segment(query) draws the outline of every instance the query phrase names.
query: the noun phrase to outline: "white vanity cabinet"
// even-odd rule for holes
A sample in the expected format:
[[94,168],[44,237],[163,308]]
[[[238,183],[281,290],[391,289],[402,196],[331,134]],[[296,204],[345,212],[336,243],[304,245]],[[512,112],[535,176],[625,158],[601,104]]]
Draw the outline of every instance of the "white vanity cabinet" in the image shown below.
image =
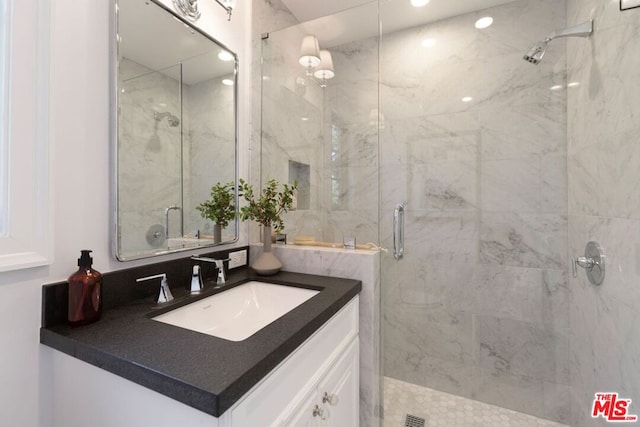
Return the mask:
[[[359,422],[359,386],[358,297],[357,295],[220,417],[216,418],[163,395],[58,351],[52,350],[52,426],[57,427],[81,426],[104,427],[121,427],[151,425],[155,427],[194,426],[218,427],[323,426],[357,427]],[[316,404],[322,413],[313,414]]]
[[[221,427],[268,426],[342,426],[357,427],[359,422],[359,380],[358,297],[355,297],[311,337],[229,411],[230,417],[225,413],[221,419]],[[334,405],[329,402],[322,402],[325,391],[331,397]],[[318,409],[313,413],[317,404]]]

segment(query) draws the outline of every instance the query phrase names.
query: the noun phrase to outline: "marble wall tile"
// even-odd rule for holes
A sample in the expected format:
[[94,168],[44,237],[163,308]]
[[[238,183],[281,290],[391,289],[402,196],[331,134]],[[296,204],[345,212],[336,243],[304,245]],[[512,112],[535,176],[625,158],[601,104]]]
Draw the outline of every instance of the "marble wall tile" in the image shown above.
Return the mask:
[[[547,155],[552,154],[561,155],[566,152],[566,105],[560,98],[558,102],[517,105],[509,109],[482,108],[478,113],[482,131],[482,160],[519,159],[527,158],[533,155]],[[560,84],[553,80],[552,84]]]
[[424,308],[420,305],[404,304],[394,305],[388,304],[385,311],[385,348],[400,348],[403,352],[415,355],[415,357],[424,356],[461,362],[470,362],[473,356],[472,333],[472,317],[469,313],[448,311],[446,307]]
[[[569,205],[570,213],[640,219],[640,196],[635,192],[626,190],[634,187],[637,182],[637,168],[640,164],[640,149],[632,136],[626,134],[618,136],[612,135],[608,137],[606,142],[594,144],[587,150],[576,152],[570,155],[568,164],[569,180],[569,191],[572,195]],[[596,188],[608,188],[612,191],[595,191]]]
[[560,269],[565,268],[567,225],[567,217],[562,215],[545,215],[501,213],[483,213],[481,221],[480,240],[480,262],[523,267]]
[[[119,224],[121,228],[122,246],[128,254],[152,249],[146,239],[146,233],[150,226],[164,223],[164,209],[168,206],[180,204],[180,181],[181,173],[180,152],[180,127],[169,127],[167,120],[159,122],[154,119],[154,112],[161,108],[179,116],[179,83],[161,72],[155,72],[132,61],[125,59],[121,63],[120,86],[124,91],[121,95],[118,160],[121,181],[129,183],[119,189],[119,207],[120,213]],[[179,235],[180,226],[179,215],[171,215],[169,225],[171,238]],[[140,199],[139,194],[147,194],[150,196]],[[165,103],[164,107],[157,106]]]
[[637,356],[640,345],[637,310],[640,294],[636,289],[640,272],[638,257],[638,237],[640,230],[640,211],[636,192],[632,190],[637,185],[640,160],[634,142],[640,129],[636,119],[638,115],[637,85],[631,83],[638,78],[637,36],[640,29],[640,10],[620,11],[618,2],[605,2],[568,0],[568,16],[571,24],[593,17],[596,29],[587,43],[568,42],[568,80],[578,82],[579,86],[568,92],[568,142],[569,252],[572,257],[582,255],[587,241],[596,240],[602,245],[606,253],[607,271],[604,283],[597,287],[587,281],[583,269],[570,282],[571,296],[570,301],[571,421],[573,425],[595,426],[606,424],[602,419],[592,420],[590,413],[595,393],[604,390],[613,390],[632,400],[632,414],[640,412],[636,403],[640,397]]
[[568,209],[567,164],[567,159],[565,154],[547,155],[541,157],[541,190],[542,196],[540,213],[547,213],[566,214]]
[[541,179],[541,162],[539,156],[532,156],[526,159],[488,160],[483,161],[481,167],[481,174],[482,210],[486,212],[502,212],[506,211],[515,212],[534,213],[540,211],[542,202]]
[[626,24],[636,25],[638,21],[638,12],[633,10],[622,12],[620,10],[620,2],[617,0],[608,1],[592,0],[572,0],[567,2],[567,21],[569,25],[576,25],[590,19],[595,19],[598,28],[603,30],[612,27],[619,27]]
[[510,375],[519,375],[562,384],[567,384],[569,379],[567,358],[568,354],[568,338],[563,334],[547,330],[536,325],[510,318],[502,318],[491,316],[477,316],[476,325],[477,331],[475,343],[479,366],[490,371],[495,376]]
[[[408,352],[404,349],[399,347],[388,346],[385,341],[384,350],[384,371],[386,376],[414,384],[428,384],[430,388],[463,396],[470,396],[475,388],[476,374],[476,368],[471,364],[428,356],[422,353]],[[385,331],[385,340],[387,335]]]
[[470,262],[474,263],[478,261],[478,238],[479,234],[477,216],[474,212],[424,214],[420,212],[409,211],[406,216],[405,225],[405,232],[406,236],[405,249],[407,253],[419,254],[420,258],[436,261],[454,263]]
[[495,404],[499,406],[506,407],[510,409],[543,418],[551,419],[551,414],[546,413],[544,404],[545,398],[544,391],[545,393],[544,384],[539,378],[520,375],[502,375],[496,376],[494,369],[488,369],[476,368],[473,373],[474,382],[472,391],[469,397],[487,403]]

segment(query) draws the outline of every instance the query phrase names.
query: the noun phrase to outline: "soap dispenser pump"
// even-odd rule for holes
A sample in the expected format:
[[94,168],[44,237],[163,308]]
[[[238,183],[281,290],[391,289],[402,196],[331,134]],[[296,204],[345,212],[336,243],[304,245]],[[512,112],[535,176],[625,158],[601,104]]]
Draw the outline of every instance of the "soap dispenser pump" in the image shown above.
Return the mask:
[[95,322],[100,318],[102,310],[102,274],[92,268],[91,250],[81,250],[81,256],[78,260],[78,271],[68,278],[68,323],[72,326],[79,326]]

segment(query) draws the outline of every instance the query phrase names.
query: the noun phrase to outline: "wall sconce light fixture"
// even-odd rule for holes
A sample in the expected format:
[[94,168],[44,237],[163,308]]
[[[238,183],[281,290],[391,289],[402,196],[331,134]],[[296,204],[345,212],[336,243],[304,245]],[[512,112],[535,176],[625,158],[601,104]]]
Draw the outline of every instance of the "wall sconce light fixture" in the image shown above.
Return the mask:
[[320,80],[320,87],[327,87],[326,80],[336,77],[335,75],[333,63],[332,59],[331,54],[328,50],[320,50],[320,63],[317,67],[313,74],[314,77]]
[[194,22],[200,18],[201,14],[198,8],[197,0],[173,0],[174,8],[179,12],[187,19]]
[[307,68],[307,75],[310,76],[312,75],[312,69],[318,66],[321,62],[320,55],[319,43],[317,38],[313,35],[306,35],[303,39],[300,51],[299,64]]
[[[187,19],[194,22],[200,18],[201,14],[198,8],[198,0],[173,0],[174,8],[179,12]],[[213,0],[217,3],[224,8],[227,13],[228,19],[230,22],[233,9],[236,7],[236,0]]]
[[319,43],[317,37],[313,35],[307,35],[303,38],[300,51],[299,64],[306,68],[306,73],[307,77],[314,81],[318,79],[317,83],[323,88],[327,86],[326,81],[334,77],[335,75],[331,53],[327,50],[320,50]]

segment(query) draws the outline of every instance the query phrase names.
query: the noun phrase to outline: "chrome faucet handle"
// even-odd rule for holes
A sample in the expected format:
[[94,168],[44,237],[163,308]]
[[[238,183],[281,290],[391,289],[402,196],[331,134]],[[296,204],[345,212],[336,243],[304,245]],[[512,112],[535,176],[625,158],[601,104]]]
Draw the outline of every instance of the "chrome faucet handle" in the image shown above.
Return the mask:
[[225,284],[226,282],[226,278],[224,266],[224,262],[231,260],[228,258],[224,259],[216,259],[215,262],[216,266],[218,270],[218,275],[216,283],[219,285]]
[[136,279],[136,282],[140,282],[160,278],[161,280],[159,291],[156,300],[156,304],[161,304],[169,302],[173,300],[174,298],[169,288],[166,273],[161,273],[163,274],[159,274]]
[[198,293],[204,288],[201,273],[201,269],[199,265],[194,265],[192,271],[192,276],[190,284],[188,290],[190,294]]
[[206,262],[215,263],[218,273],[216,284],[221,285],[226,283],[226,277],[224,269],[224,262],[229,260],[229,258],[223,259],[216,259],[207,257],[195,256],[195,255],[190,258],[195,261],[202,261]]

